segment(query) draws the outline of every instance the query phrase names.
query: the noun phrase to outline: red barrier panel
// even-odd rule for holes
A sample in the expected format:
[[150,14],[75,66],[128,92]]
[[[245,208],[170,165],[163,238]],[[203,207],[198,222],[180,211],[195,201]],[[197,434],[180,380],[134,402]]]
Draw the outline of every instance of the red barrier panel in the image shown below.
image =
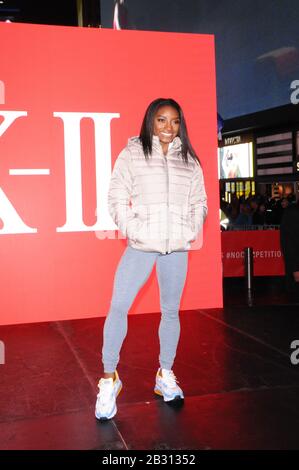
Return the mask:
[[[110,304],[115,268],[127,244],[126,240],[110,237],[118,233],[108,213],[106,199],[111,170],[118,154],[131,136],[138,135],[145,109],[152,100],[158,97],[172,97],[180,103],[186,115],[191,140],[202,162],[208,199],[209,213],[204,229],[203,248],[199,251],[195,242],[191,251],[188,277],[180,309],[220,307],[222,302],[221,245],[218,220],[219,198],[217,174],[216,91],[213,35],[206,35],[104,30],[100,29],[0,23],[1,63],[0,79],[5,88],[0,105],[0,217],[2,221],[0,228],[0,307],[2,324],[105,316]],[[132,306],[131,313],[159,312],[159,294],[154,272]]]
[[284,264],[280,246],[280,232],[277,230],[261,230],[259,231],[232,231],[222,232],[221,236],[222,246],[222,251],[223,273],[224,277],[235,277],[244,276],[244,255],[243,250],[247,247],[253,247],[254,263],[254,275],[259,276],[275,276],[284,275]]

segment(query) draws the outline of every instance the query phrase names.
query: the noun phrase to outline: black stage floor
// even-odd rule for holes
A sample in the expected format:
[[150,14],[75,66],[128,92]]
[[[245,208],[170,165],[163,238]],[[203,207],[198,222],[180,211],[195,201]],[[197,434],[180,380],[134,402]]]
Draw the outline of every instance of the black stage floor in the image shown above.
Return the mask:
[[119,370],[124,386],[118,400],[118,413],[112,421],[101,423],[94,418],[94,407],[100,370],[100,353],[104,318],[0,327],[0,338],[6,346],[6,363],[0,366],[0,449],[67,449],[130,450],[234,449],[299,449],[299,366],[291,363],[291,342],[299,338],[299,304],[289,301],[284,291],[282,279],[266,279],[256,283],[253,307],[247,307],[244,288],[240,280],[226,280],[224,284],[225,309],[181,311],[182,334],[174,370],[185,393],[185,404],[180,408],[172,408],[152,393],[157,366],[159,313],[129,316],[129,332],[123,348]]

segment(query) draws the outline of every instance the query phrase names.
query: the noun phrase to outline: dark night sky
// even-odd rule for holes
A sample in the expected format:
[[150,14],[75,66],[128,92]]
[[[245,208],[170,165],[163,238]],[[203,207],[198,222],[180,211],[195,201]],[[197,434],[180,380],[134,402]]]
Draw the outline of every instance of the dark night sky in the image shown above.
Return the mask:
[[[216,47],[217,92],[218,110],[224,119],[290,103],[290,83],[294,80],[299,80],[299,0],[293,0],[126,0],[128,11],[129,26],[131,29],[214,34]],[[4,4],[0,6],[0,13],[5,8],[19,8],[19,13],[14,13],[19,21],[50,24],[77,25],[76,0],[35,1],[31,0],[4,0]],[[101,0],[102,27],[112,28],[114,0]]]
[[[298,50],[299,40],[299,0],[151,0],[127,0],[130,26],[135,29],[215,34],[218,109],[224,119],[290,103],[290,83],[294,80],[299,80],[299,54]],[[113,2],[109,0],[102,0],[102,27],[112,27]],[[267,59],[260,57],[268,53]]]

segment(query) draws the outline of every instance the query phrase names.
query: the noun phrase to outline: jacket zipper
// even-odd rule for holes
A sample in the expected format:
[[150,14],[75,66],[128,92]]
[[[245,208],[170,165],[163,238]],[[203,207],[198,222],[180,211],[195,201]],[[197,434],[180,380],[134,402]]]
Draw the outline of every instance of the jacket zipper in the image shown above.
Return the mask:
[[166,249],[166,254],[170,253],[169,252],[169,172],[168,165],[167,156],[165,157],[166,163],[167,181],[167,230]]

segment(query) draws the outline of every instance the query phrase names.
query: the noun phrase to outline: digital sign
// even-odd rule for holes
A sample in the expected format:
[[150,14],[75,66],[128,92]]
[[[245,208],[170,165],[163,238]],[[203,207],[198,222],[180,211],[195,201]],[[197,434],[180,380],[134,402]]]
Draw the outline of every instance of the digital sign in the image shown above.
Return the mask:
[[218,149],[218,174],[220,179],[249,178],[254,176],[253,169],[253,149],[252,142],[247,142],[234,145],[227,145]]

